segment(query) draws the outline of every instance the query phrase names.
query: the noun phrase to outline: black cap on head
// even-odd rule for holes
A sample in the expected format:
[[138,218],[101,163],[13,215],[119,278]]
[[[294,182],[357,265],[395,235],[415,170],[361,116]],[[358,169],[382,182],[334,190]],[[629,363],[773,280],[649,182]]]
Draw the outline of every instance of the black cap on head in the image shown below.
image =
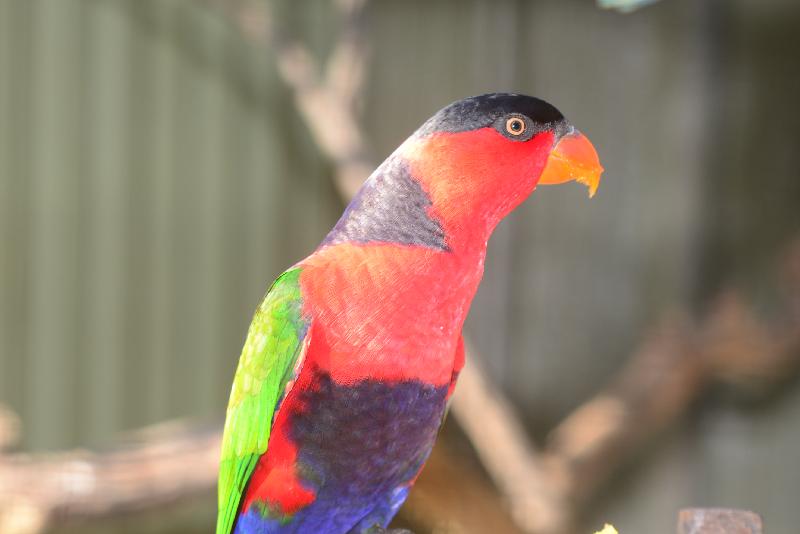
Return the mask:
[[527,138],[536,133],[548,129],[555,130],[558,137],[570,129],[562,114],[553,106],[538,98],[512,93],[491,93],[468,98],[452,103],[438,112],[421,126],[415,135],[424,136],[437,132],[460,132],[498,125],[498,122],[508,116],[523,115],[532,121],[532,128]]

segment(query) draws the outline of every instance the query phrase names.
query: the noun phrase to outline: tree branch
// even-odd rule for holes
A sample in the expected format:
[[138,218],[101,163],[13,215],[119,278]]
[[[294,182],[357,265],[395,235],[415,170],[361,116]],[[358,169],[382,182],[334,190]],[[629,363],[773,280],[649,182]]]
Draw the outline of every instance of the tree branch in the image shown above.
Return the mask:
[[35,534],[68,520],[96,520],[147,510],[162,509],[175,502],[210,493],[215,486],[221,433],[217,430],[175,422],[142,432],[137,440],[114,452],[99,454],[81,450],[52,454],[26,455],[22,454],[0,457],[0,532],[7,534]]
[[684,318],[670,317],[646,339],[609,387],[576,410],[553,431],[545,452],[545,462],[560,474],[558,482],[566,499],[579,503],[588,500],[632,453],[684,415],[696,399],[714,383],[724,383],[748,392],[759,392],[771,389],[797,373],[800,366],[800,315],[795,307],[800,300],[800,268],[800,245],[794,243],[781,267],[786,273],[783,293],[786,298],[786,315],[771,326],[759,320],[734,292],[728,291],[720,297],[710,313],[694,327]]
[[512,516],[524,532],[562,532],[564,526],[570,523],[569,511],[561,495],[550,487],[552,477],[547,466],[529,439],[525,429],[511,404],[502,394],[500,389],[490,383],[485,372],[480,369],[478,358],[473,348],[467,345],[468,357],[452,399],[451,410],[458,423],[470,440],[484,467],[508,502]]
[[20,425],[19,419],[13,411],[2,405],[0,405],[0,453],[16,445],[19,439]]
[[763,523],[761,517],[756,513],[744,510],[713,508],[691,508],[679,510],[677,534],[763,534]]

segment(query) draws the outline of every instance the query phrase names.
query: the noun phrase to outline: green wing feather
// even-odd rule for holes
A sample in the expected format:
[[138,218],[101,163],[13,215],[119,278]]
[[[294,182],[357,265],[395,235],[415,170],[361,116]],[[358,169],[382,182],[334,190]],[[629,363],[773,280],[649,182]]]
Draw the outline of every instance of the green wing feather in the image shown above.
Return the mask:
[[308,326],[302,315],[302,298],[298,281],[301,268],[295,268],[284,273],[274,282],[254,315],[239,362],[231,392],[223,435],[219,477],[217,534],[230,534],[247,483],[261,455],[266,452],[276,406],[284,393],[287,383],[294,378],[303,349]]

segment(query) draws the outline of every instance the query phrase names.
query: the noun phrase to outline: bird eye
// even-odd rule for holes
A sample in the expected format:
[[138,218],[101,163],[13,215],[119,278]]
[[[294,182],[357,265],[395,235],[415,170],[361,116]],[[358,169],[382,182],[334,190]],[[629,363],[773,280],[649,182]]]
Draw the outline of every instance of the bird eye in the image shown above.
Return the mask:
[[521,118],[517,117],[511,117],[506,120],[505,128],[507,132],[511,135],[516,136],[520,136],[526,131],[527,127],[525,123]]

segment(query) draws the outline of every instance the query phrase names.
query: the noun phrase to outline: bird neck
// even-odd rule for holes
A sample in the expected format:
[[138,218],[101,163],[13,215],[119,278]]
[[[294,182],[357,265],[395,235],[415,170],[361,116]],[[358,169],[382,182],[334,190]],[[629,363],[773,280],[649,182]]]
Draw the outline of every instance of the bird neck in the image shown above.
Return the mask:
[[444,230],[440,222],[430,214],[431,201],[419,182],[412,177],[408,166],[403,158],[397,155],[392,155],[370,176],[347,207],[337,223],[322,243],[322,246],[343,243],[387,243],[417,247],[422,247],[443,251],[449,250]]
[[417,177],[413,176],[409,163],[398,151],[385,160],[371,175],[352,200],[336,224],[319,246],[325,246],[345,243],[362,244],[375,244],[380,243],[425,248],[437,251],[454,253],[465,258],[471,257],[482,262],[489,237],[502,216],[500,213],[466,212],[458,216],[449,213],[445,214],[433,204],[429,195]]
[[459,336],[483,271],[483,253],[438,250],[428,247],[371,242],[365,243],[344,242],[322,246],[302,262],[301,284],[305,298],[305,311],[316,326],[315,343],[319,348],[312,358],[338,382],[351,383],[363,379],[375,379],[391,381],[418,380],[436,386],[450,384]]

